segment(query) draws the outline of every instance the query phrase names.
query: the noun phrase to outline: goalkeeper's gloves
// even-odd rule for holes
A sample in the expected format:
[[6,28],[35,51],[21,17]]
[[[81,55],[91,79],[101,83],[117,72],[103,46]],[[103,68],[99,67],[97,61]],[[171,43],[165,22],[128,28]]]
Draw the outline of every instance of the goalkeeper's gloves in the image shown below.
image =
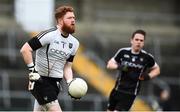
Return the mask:
[[30,72],[29,75],[29,80],[32,81],[36,81],[40,80],[41,77],[40,76],[37,72]]
[[27,65],[30,72],[29,75],[29,80],[32,81],[36,81],[40,80],[41,77],[40,76],[36,70],[35,71],[35,67],[33,63]]

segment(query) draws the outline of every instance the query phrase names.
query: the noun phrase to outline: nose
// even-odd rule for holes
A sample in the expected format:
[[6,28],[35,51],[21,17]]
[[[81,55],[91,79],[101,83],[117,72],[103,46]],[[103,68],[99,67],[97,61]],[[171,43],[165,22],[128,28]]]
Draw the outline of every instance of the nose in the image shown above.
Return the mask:
[[73,22],[75,22],[75,19],[72,19]]
[[75,24],[75,19],[72,19],[72,23]]

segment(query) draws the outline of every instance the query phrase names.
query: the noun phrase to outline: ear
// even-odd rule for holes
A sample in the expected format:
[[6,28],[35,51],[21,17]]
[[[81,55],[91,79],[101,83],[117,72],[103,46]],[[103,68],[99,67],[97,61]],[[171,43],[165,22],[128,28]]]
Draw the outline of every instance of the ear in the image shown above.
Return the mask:
[[132,45],[133,43],[133,39],[131,37],[130,41]]
[[60,17],[57,22],[60,26],[61,25],[63,24],[63,21]]

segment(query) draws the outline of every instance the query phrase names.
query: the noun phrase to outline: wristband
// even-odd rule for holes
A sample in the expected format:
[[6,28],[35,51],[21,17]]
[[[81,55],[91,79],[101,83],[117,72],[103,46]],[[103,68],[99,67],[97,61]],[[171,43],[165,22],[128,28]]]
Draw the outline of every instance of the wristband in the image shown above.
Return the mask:
[[29,64],[27,64],[27,66],[29,70],[29,71],[34,72],[35,71],[34,64],[33,62]]
[[27,64],[27,67],[30,68],[34,67],[34,63],[32,62],[29,64]]

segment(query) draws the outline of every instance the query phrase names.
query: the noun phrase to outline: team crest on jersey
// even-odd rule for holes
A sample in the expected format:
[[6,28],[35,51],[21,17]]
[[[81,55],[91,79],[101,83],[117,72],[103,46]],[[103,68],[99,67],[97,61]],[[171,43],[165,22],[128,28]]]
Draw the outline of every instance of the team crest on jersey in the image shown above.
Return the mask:
[[132,56],[132,62],[135,62],[138,57],[136,56]]
[[133,62],[135,62],[135,58],[133,56],[132,61]]
[[140,60],[142,63],[144,59],[142,58],[140,58]]
[[46,97],[45,95],[44,100],[46,100],[47,102],[48,98],[47,95]]
[[69,47],[70,49],[74,46],[73,45],[72,43],[69,43]]
[[124,54],[125,59],[126,58],[130,58],[131,57],[127,54]]

